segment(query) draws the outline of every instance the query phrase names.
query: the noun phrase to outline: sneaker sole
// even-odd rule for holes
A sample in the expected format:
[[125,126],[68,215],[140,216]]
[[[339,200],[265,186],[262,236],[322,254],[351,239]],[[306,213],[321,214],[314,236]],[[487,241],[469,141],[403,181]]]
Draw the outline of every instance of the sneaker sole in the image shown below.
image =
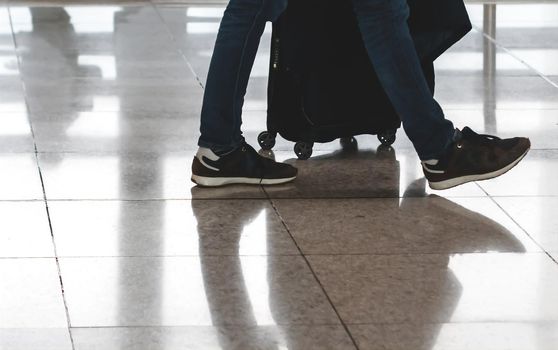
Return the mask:
[[204,187],[218,187],[228,185],[237,184],[260,185],[277,185],[287,183],[292,181],[296,179],[296,177],[277,179],[259,179],[253,178],[233,177],[227,178],[205,177],[200,176],[192,175],[191,180],[198,185]]
[[526,156],[530,149],[530,147],[519,157],[511,163],[505,167],[493,172],[484,174],[476,175],[471,175],[459,177],[437,182],[429,182],[430,187],[435,190],[443,190],[452,188],[469,182],[485,180],[491,179],[499,176],[504,174],[513,168]]

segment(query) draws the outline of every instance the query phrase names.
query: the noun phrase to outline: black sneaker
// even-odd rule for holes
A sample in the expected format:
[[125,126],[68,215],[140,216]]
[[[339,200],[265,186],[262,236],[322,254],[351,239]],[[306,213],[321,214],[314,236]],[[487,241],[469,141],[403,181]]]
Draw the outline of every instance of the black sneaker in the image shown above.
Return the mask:
[[241,147],[227,154],[220,157],[207,148],[200,148],[194,158],[192,165],[192,181],[200,186],[213,187],[221,186],[231,184],[244,184],[273,185],[286,183],[294,180],[297,175],[297,169],[290,165],[276,162],[275,161],[261,156],[249,145],[244,143]]
[[530,149],[530,139],[518,137],[507,139],[502,139],[489,135],[479,135],[469,128],[465,126],[449,151],[442,159],[422,162],[423,170],[431,188],[437,190],[448,189],[468,182],[489,179],[502,175],[511,169],[523,159]]

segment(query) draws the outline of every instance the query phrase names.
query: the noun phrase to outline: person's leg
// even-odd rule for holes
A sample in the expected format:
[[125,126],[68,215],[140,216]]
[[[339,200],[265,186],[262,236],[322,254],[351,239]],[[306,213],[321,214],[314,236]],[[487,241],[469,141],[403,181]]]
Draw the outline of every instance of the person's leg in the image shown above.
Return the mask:
[[205,88],[201,116],[201,134],[198,144],[202,147],[209,148],[216,152],[227,151],[237,148],[242,144],[243,139],[240,127],[242,122],[241,117],[243,102],[250,74],[257,52],[261,36],[264,30],[266,22],[264,8],[265,0],[231,0],[224,13],[216,41]]
[[525,138],[517,138],[502,140],[494,136],[477,134],[469,128],[465,128],[460,132],[456,132],[452,123],[445,119],[442,109],[434,99],[422,69],[418,54],[408,27],[409,8],[405,0],[352,0],[367,51],[383,87],[402,121],[403,126],[423,163],[423,169],[431,187],[437,189],[444,189],[456,186],[467,182],[492,178],[501,175],[515,166],[527,153],[530,147],[530,141]]
[[355,10],[365,45],[383,87],[390,99],[402,121],[403,127],[408,136],[413,143],[417,152],[422,160],[436,158],[442,155],[451,144],[455,129],[452,123],[444,118],[444,113],[433,97],[424,75],[407,23],[409,9],[406,0],[353,0]]
[[223,16],[210,65],[204,96],[201,117],[201,135],[198,142],[200,147],[192,163],[192,181],[202,186],[219,186],[236,183],[257,184],[278,184],[293,180],[298,172],[290,165],[277,163],[262,157],[251,147],[245,143],[241,130],[243,104],[250,75],[265,26],[267,20],[274,20],[286,8],[286,0],[231,0]]
[[266,21],[274,19],[286,6],[286,1],[266,0],[231,0],[225,11],[220,27],[211,61],[205,89],[201,115],[201,134],[198,146],[209,148],[217,152],[229,151],[239,147],[244,141],[241,130],[242,118],[242,109],[250,74],[254,63],[261,37],[265,28]]

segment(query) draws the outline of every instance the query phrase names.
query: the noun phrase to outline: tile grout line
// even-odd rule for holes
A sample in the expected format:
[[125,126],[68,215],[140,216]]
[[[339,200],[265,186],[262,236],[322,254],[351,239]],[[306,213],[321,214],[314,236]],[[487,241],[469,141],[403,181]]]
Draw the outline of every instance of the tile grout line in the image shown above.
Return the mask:
[[64,287],[58,255],[52,225],[48,204],[44,180],[39,161],[37,145],[32,121],[30,117],[30,110],[25,83],[21,74],[21,61],[14,28],[11,8],[7,2],[6,4],[14,49],[16,55],[18,71],[21,85],[23,91],[25,104],[29,126],[33,142],[35,161],[41,184],[43,199],[45,206],[47,217],[55,259],[60,287],[61,294],[65,312],[68,334],[72,350],[75,350],[75,346],[73,336],[71,330],[71,322],[68,305],[65,295]]
[[532,242],[544,252],[551,260],[557,264],[558,264],[558,260],[553,257],[542,245],[538,243],[539,242],[533,238],[525,228],[516,221],[508,211],[507,211],[491,196],[489,196],[490,200],[516,225],[530,238]]
[[[157,255],[66,255],[59,258],[64,259],[81,260],[86,259],[119,259],[123,258],[128,259],[187,259],[203,257],[297,257],[302,255],[298,253],[262,254],[205,254],[197,255],[193,254]],[[492,253],[485,253],[466,251],[453,251],[447,252],[437,251],[429,251],[381,253],[377,252],[349,253],[314,252],[305,254],[305,256],[322,257],[326,256],[351,257],[373,256],[380,257],[405,256],[425,256],[448,255],[448,254],[457,255],[499,254],[500,255],[506,254],[537,255],[543,254],[547,255],[545,251],[541,247],[541,251],[528,251],[524,252],[510,251],[500,251]],[[0,257],[0,260],[44,259],[53,258],[46,256],[33,256],[29,257],[21,256],[11,257]]]
[[503,50],[512,57],[519,62],[535,73],[544,80],[551,85],[556,88],[558,88],[558,84],[553,81],[541,72],[525,61],[518,56],[509,49],[504,46],[494,38],[487,34],[479,27],[474,25],[474,29],[481,34],[484,38],[492,43],[497,47]]
[[[203,325],[139,325],[127,326],[112,325],[108,326],[78,326],[73,328],[86,330],[93,329],[128,329],[161,328],[175,329],[184,328],[204,328],[209,326]],[[506,324],[514,324],[518,321],[508,320],[470,321],[450,321],[446,322],[423,322],[420,324],[427,325],[451,324],[458,325]],[[357,322],[348,324],[352,326],[381,325],[389,326],[390,325],[413,324],[414,323],[402,322]],[[246,328],[248,329],[261,327],[260,326],[228,325],[219,325],[215,328],[224,327],[240,328],[242,329]],[[299,324],[295,323],[289,323],[285,324],[279,323],[278,326],[315,326],[303,323]],[[555,323],[555,321],[536,321],[528,323]],[[333,324],[326,323],[320,324],[317,326],[338,326],[338,324]]]
[[474,184],[484,193],[486,197],[490,197],[490,195],[479,182],[481,181],[474,181]]
[[[233,197],[197,198],[179,197],[159,198],[155,197],[149,198],[98,198],[50,198],[49,202],[153,202],[176,201],[176,202],[197,200],[195,201],[238,201],[261,200],[266,200],[269,198],[255,196],[251,197],[241,197],[237,198]],[[414,195],[416,196],[396,196],[374,197],[337,196],[307,197],[268,197],[277,200],[296,200],[300,201],[323,200],[379,200],[414,199],[424,199],[429,197],[427,196]],[[486,195],[456,195],[444,197],[448,199],[473,198],[486,198]],[[0,200],[0,202],[29,202],[40,201],[44,199],[35,199],[21,200],[8,199],[4,200]],[[512,196],[494,196],[497,197],[512,197],[516,198],[529,197],[535,197],[531,195],[516,195]],[[558,195],[546,195],[540,197],[558,197]]]
[[[349,253],[314,252],[305,254],[305,256],[320,257],[328,256],[349,257],[373,256],[380,257],[407,256],[427,256],[446,255],[450,254],[455,255],[469,255],[494,254],[505,255],[520,254],[524,256],[531,255],[538,255],[543,254],[547,255],[545,251],[541,247],[541,251],[528,251],[524,252],[510,251],[502,251],[485,253],[470,251],[452,251],[448,252],[438,251],[417,251],[385,253],[373,252]],[[193,254],[173,255],[67,255],[59,257],[63,259],[81,260],[86,259],[118,259],[122,258],[129,259],[187,259],[203,257],[297,257],[302,254],[298,253],[262,254],[205,254],[197,255]],[[48,259],[53,257],[45,256],[32,256],[28,257],[22,256],[16,256],[12,257],[9,256],[5,257],[0,257],[0,260],[9,260]]]
[[346,333],[357,350],[359,350],[357,343],[349,329],[346,323],[345,323],[330,297],[323,286],[305,254],[302,251],[298,243],[294,237],[285,221],[281,215],[273,200],[269,195],[263,186],[261,186],[264,192],[268,198],[269,202],[278,218],[290,237],[297,249],[300,255],[304,260],[314,278],[320,287],[324,295],[331,306],[340,322]]
[[187,58],[183,51],[178,44],[176,39],[169,27],[167,23],[162,15],[159,10],[159,6],[151,0],[149,2],[164,26],[166,31],[175,47],[176,50],[186,64],[189,70],[194,76],[195,79],[204,91],[205,87],[199,76],[194,69],[190,62]]
[[[481,185],[477,180],[475,184],[485,193],[487,197],[484,197],[490,199],[506,216],[524,232],[535,245],[541,249],[541,251],[545,253],[553,261],[558,264],[558,261],[545,249],[529,234],[527,230],[522,227],[495,199],[494,197],[489,194]],[[503,197],[509,197],[507,196],[499,196],[495,198]],[[531,197],[540,197],[538,196],[528,196]]]

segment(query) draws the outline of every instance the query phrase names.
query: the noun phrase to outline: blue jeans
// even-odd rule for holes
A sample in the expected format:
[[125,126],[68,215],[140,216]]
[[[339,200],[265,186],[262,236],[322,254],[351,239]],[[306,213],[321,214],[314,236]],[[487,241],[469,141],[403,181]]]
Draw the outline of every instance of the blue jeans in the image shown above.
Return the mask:
[[[383,87],[400,118],[404,129],[422,160],[439,158],[453,142],[454,126],[450,121],[445,119],[442,109],[432,96],[424,76],[417,51],[407,24],[409,9],[406,0],[353,0],[354,8],[368,54]],[[243,102],[250,74],[266,22],[275,20],[287,6],[287,0],[231,0],[225,12],[218,35],[205,89],[201,118],[201,134],[198,145],[218,152],[236,148],[244,141],[241,130]]]

